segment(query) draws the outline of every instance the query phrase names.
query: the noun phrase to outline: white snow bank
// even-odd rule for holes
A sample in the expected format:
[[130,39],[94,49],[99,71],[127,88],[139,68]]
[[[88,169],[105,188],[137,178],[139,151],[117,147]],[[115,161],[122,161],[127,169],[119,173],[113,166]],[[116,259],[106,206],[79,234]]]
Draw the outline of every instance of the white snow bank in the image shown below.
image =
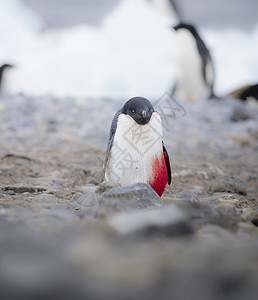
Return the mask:
[[229,29],[221,31],[209,30],[203,30],[203,36],[209,45],[215,62],[216,72],[216,84],[215,88],[220,94],[224,94],[233,90],[234,89],[246,84],[254,83],[258,83],[258,24],[250,33],[239,29]]
[[[50,94],[58,96],[95,97],[103,96],[118,97],[128,97],[139,95],[153,98],[158,97],[171,88],[175,77],[173,60],[174,38],[173,32],[169,27],[168,17],[162,15],[147,0],[123,0],[110,14],[106,16],[100,28],[96,28],[86,25],[64,30],[40,31],[43,26],[42,22],[16,0],[0,0],[0,62],[13,62],[17,67],[8,72],[8,77],[6,81],[6,88],[13,93],[23,92],[27,94],[36,95]],[[212,51],[215,61],[217,73],[217,79],[216,90],[220,93],[224,93],[240,84],[258,81],[258,25],[252,32],[248,33],[236,29],[220,31],[203,29],[201,31]]]

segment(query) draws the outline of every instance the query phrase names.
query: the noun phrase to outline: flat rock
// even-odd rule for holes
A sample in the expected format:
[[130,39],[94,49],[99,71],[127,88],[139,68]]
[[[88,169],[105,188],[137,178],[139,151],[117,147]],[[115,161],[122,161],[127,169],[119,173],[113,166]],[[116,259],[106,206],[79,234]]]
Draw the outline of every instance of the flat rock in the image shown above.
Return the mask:
[[108,207],[112,206],[117,208],[119,210],[124,211],[128,210],[142,208],[140,209],[145,209],[153,207],[160,207],[164,206],[164,201],[158,195],[151,187],[150,185],[143,183],[138,183],[133,185],[125,187],[120,187],[111,189],[105,192],[104,193],[100,203],[105,206]]
[[245,195],[247,194],[247,189],[246,184],[244,181],[237,177],[230,175],[226,175],[228,176],[222,176],[215,178],[210,185],[210,187],[209,188],[212,193],[219,192],[227,192],[240,194]]

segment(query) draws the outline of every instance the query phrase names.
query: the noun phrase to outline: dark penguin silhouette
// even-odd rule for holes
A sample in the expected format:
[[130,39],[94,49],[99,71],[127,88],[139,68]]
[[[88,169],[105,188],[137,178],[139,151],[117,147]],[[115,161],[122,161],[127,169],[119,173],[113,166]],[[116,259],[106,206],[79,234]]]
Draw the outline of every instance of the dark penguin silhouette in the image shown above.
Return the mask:
[[12,68],[13,66],[14,65],[7,64],[3,64],[0,68],[0,91],[2,86],[3,75],[6,69],[8,68]]
[[150,184],[160,197],[162,195],[166,185],[171,183],[171,173],[169,157],[163,142],[162,122],[160,116],[154,109],[149,100],[141,97],[136,97],[127,101],[125,104],[115,115],[112,122],[104,166],[104,177],[105,181],[114,184],[118,184],[126,186],[141,182]]
[[173,89],[173,95],[177,98],[182,98],[191,101],[198,101],[215,97],[214,92],[214,68],[210,52],[194,26],[186,23],[180,23],[173,27],[176,32],[176,63],[178,72],[176,82]]
[[246,101],[250,98],[256,98],[254,99],[258,100],[258,84],[253,84],[255,85],[247,85],[240,88],[230,93],[230,95],[235,97],[236,98],[240,99],[244,101]]

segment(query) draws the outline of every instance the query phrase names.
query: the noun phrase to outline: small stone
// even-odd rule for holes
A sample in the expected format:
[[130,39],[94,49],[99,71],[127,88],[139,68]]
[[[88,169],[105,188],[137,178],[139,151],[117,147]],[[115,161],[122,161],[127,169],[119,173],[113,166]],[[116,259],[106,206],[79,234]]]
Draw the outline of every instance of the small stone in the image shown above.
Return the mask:
[[246,234],[250,234],[254,231],[255,227],[254,226],[251,222],[249,223],[243,222],[239,222],[238,225],[238,235],[243,234],[244,237]]
[[254,218],[255,214],[254,210],[252,208],[248,207],[246,208],[244,208],[241,216],[241,219],[245,221],[250,221]]
[[198,202],[200,201],[198,197],[195,193],[191,191],[186,190],[184,191],[183,191],[175,195],[175,198],[182,199],[182,200],[186,200],[194,202]]
[[224,192],[235,193],[245,195],[247,194],[247,188],[245,182],[239,178],[236,177],[231,175],[226,175],[228,176],[224,176],[218,177],[211,183],[209,188],[212,193],[219,192]]
[[12,190],[6,190],[6,193],[9,195],[15,195],[16,193]]
[[213,195],[209,197],[206,197],[200,198],[200,202],[205,203],[209,203],[207,204],[214,205],[217,201],[217,200],[222,198],[225,195],[221,194],[216,194],[218,195]]
[[255,128],[250,128],[248,129],[248,133],[256,140],[258,140],[258,127],[253,127]]
[[112,216],[109,220],[108,223],[116,229],[119,233],[123,234],[127,234],[138,233],[146,235],[160,234],[164,234],[168,236],[175,236],[189,234],[193,232],[191,228],[187,223],[181,212],[177,207],[173,206],[169,206],[154,210],[144,211],[135,211],[128,213],[122,213],[116,216]]
[[230,118],[230,120],[234,121],[235,122],[248,120],[253,118],[253,116],[250,111],[246,108],[246,105],[239,105],[235,107]]
[[253,225],[256,225],[254,226],[258,227],[258,218],[256,218],[251,221]]
[[242,135],[234,135],[233,138],[234,142],[238,144],[243,147],[245,146],[249,146],[253,144],[254,142],[254,141],[251,137]]
[[215,204],[216,206],[221,207],[235,208],[237,203],[238,203],[238,200],[236,199],[230,199],[218,198]]

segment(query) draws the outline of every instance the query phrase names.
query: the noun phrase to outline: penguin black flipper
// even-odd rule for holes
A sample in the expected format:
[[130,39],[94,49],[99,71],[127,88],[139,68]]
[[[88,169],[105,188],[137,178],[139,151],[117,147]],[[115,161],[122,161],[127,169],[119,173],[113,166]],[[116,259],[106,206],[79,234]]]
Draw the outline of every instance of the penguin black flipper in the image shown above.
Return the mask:
[[110,152],[112,148],[117,127],[117,123],[119,115],[122,113],[122,109],[120,109],[115,115],[112,121],[111,128],[110,130],[108,143],[107,147],[106,154],[103,167],[103,173],[102,182],[104,179],[105,173]]
[[[197,31],[193,26],[194,29],[192,29],[193,35],[195,36],[198,50],[199,51],[202,62],[202,73],[205,83],[210,86],[210,93],[209,98],[213,98],[216,97],[214,93],[214,71],[214,67],[211,55],[209,50]],[[209,76],[208,72],[209,72],[208,68],[212,69],[209,71],[212,72],[212,76],[213,78],[209,78]]]
[[167,182],[169,186],[171,183],[171,170],[169,156],[166,149],[163,141],[162,140],[163,152],[166,164],[167,171],[168,177],[168,179]]
[[[205,82],[210,88],[210,92],[209,99],[214,98],[218,98],[214,92],[214,83],[215,79],[214,77],[215,71],[213,61],[209,50],[204,42],[199,35],[197,30],[195,34],[197,46],[202,62],[202,74]],[[209,77],[212,76],[212,78]]]

